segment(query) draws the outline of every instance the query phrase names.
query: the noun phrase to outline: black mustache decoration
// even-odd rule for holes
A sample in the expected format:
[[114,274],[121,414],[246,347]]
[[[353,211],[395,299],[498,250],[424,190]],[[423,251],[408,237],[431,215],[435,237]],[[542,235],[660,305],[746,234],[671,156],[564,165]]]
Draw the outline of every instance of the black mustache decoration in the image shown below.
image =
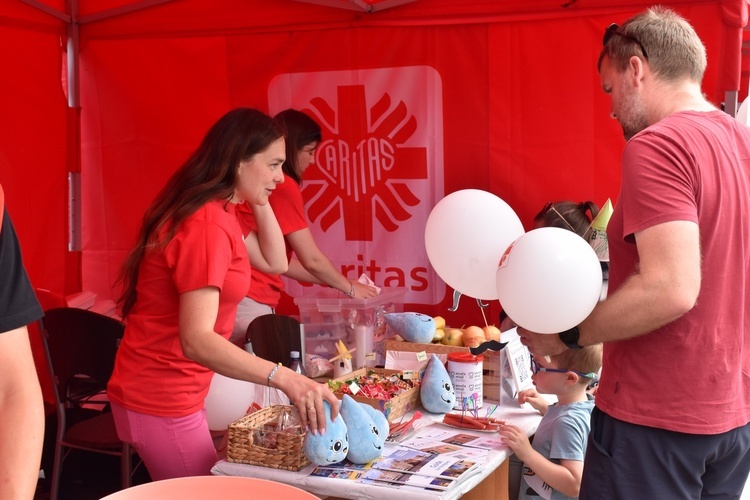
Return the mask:
[[478,347],[469,347],[471,354],[475,356],[481,354],[487,350],[498,351],[502,350],[508,343],[507,342],[503,343],[493,340],[481,343]]

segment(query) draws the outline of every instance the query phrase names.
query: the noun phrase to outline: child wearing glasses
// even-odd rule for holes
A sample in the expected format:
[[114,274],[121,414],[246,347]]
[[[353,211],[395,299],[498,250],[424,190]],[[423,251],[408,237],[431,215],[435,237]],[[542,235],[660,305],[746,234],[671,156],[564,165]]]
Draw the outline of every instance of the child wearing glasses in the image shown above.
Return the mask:
[[[602,347],[598,344],[578,349],[569,349],[557,355],[537,360],[532,357],[532,378],[535,388],[519,392],[519,404],[528,403],[543,415],[532,444],[522,429],[510,424],[504,425],[500,433],[503,440],[524,464],[522,480],[518,499],[573,499],[578,497],[583,469],[583,463],[590,426],[590,415],[594,405],[593,400],[586,389],[597,376],[602,364]],[[549,404],[540,394],[554,394],[557,398],[557,403]]]

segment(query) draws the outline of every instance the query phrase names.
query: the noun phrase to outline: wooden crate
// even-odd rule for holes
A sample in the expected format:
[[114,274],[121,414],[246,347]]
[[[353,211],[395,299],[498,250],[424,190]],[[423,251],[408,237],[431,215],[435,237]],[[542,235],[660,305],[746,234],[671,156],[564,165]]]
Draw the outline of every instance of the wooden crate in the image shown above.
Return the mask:
[[[415,410],[421,406],[421,401],[419,397],[419,386],[407,390],[388,401],[370,398],[358,395],[351,396],[355,401],[366,404],[384,413],[384,414],[390,422],[398,419],[406,413]],[[403,373],[402,371],[376,368],[363,368],[332,380],[338,382],[344,382],[363,375],[371,371],[383,376],[386,376]],[[339,399],[343,398],[343,394],[335,393]]]
[[[484,357],[483,370],[483,397],[490,400],[496,401],[500,401],[500,390],[501,386],[500,371],[500,352],[487,350],[481,355]],[[415,353],[424,352],[428,354],[448,354],[456,352],[468,353],[470,352],[468,347],[428,343],[416,343],[403,341],[387,340],[385,344],[386,351],[414,352]]]

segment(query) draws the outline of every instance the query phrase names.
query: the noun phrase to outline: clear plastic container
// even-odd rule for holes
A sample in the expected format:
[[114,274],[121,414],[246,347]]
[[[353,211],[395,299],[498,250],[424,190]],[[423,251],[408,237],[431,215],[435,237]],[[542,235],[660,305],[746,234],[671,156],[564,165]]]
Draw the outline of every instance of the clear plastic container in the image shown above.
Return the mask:
[[[315,295],[293,298],[299,308],[301,321],[304,325],[305,339],[305,353],[316,354],[329,359],[339,354],[335,346],[340,339],[350,349],[354,349],[352,364],[354,370],[367,366],[383,366],[385,359],[384,338],[385,330],[384,313],[402,312],[406,288],[384,288],[379,295],[369,299],[346,299],[337,289],[314,289]],[[371,361],[366,360],[369,353],[375,354],[375,359]]]

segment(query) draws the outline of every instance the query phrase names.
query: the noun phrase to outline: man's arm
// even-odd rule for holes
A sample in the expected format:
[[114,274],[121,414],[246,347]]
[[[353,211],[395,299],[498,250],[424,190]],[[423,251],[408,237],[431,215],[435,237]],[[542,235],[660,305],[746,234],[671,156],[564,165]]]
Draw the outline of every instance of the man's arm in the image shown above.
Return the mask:
[[32,354],[26,326],[0,334],[0,415],[2,419],[0,431],[0,491],[3,499],[29,499],[33,498],[37,484],[42,452],[44,433],[44,410],[41,390]]
[[[700,234],[696,223],[685,221],[674,221],[656,225],[635,234],[640,263],[638,268],[619,289],[597,305],[593,311],[579,326],[579,345],[585,345],[627,339],[648,333],[678,318],[693,308],[698,298],[701,280]],[[558,354],[566,348],[557,335],[540,335],[518,328],[523,343],[537,356]]]

